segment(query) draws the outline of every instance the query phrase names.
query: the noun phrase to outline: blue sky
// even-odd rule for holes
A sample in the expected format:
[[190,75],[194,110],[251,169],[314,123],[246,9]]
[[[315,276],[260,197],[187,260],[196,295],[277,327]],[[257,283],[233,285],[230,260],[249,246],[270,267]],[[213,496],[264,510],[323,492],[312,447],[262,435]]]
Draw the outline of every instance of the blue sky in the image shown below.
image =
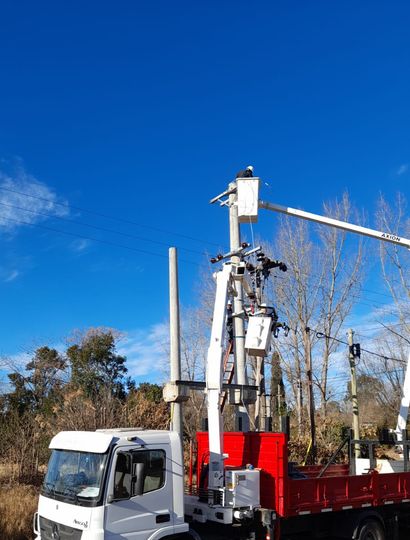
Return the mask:
[[[410,174],[410,5],[406,2],[245,1],[173,2],[3,2],[0,7],[0,185],[32,196],[28,197],[4,190],[0,193],[0,298],[0,355],[17,355],[36,344],[59,343],[72,329],[104,325],[130,332],[129,350],[135,375],[144,379],[156,377],[150,350],[156,350],[168,309],[167,245],[180,245],[181,292],[184,305],[194,304],[200,267],[208,267],[203,251],[213,252],[227,243],[227,212],[207,204],[211,197],[223,190],[238,169],[251,163],[266,183],[264,199],[320,213],[322,201],[332,199],[348,189],[354,202],[371,216],[380,191],[392,196],[398,190],[408,195]],[[256,233],[268,237],[273,236],[276,217],[264,218]],[[119,230],[120,235],[99,228]]]

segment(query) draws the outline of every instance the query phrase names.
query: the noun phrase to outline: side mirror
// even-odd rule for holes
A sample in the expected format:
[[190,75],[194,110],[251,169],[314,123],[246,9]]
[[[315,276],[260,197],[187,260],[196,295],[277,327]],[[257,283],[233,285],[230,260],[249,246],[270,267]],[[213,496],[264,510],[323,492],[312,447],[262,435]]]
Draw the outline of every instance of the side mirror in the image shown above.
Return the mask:
[[145,474],[145,463],[133,463],[132,468],[132,480],[131,478],[132,486],[132,496],[138,496],[143,494],[144,480]]

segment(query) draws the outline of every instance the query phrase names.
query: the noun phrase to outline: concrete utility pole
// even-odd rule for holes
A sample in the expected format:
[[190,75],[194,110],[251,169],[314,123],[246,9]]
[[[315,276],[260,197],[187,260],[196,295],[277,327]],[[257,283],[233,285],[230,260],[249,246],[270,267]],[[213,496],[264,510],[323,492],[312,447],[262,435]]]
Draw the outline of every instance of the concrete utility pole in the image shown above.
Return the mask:
[[[351,394],[353,417],[353,431],[355,440],[360,440],[359,413],[357,391],[356,364],[356,357],[354,351],[353,343],[353,339],[354,331],[350,328],[347,333],[349,348],[349,359],[351,378]],[[355,457],[358,458],[360,457],[360,445],[355,443]]]
[[254,360],[255,369],[256,373],[255,380],[255,384],[258,388],[256,400],[255,405],[255,427],[257,431],[266,431],[266,402],[264,368],[264,358],[260,357],[256,357]]
[[298,428],[298,432],[299,436],[301,436],[303,431],[302,412],[303,404],[303,393],[302,382],[299,373],[297,380],[297,410]]
[[312,362],[312,356],[310,336],[310,329],[306,328],[304,332],[305,346],[305,350],[307,358],[307,368],[308,390],[308,395],[309,417],[310,423],[311,445],[311,449],[312,461],[314,465],[316,461],[316,439],[315,416],[314,394],[313,389]]
[[[233,299],[233,313],[234,347],[235,369],[237,383],[243,385],[247,385],[246,364],[246,358],[244,345],[245,343],[244,317],[243,294],[243,289],[242,284],[239,280],[236,284],[237,295]],[[238,220],[237,197],[236,192],[229,194],[229,211],[230,233],[230,251],[236,251],[241,247],[240,230],[240,225]],[[249,431],[249,418],[247,409],[244,405],[240,405],[237,409],[237,427],[239,431]],[[230,258],[232,264],[239,263],[241,258],[234,256]],[[229,184],[229,190],[234,190],[236,186],[236,182]]]
[[[255,427],[257,431],[266,431],[266,403],[265,380],[265,362],[264,357],[257,357],[253,359],[256,372],[255,377],[255,383],[258,388],[256,401],[255,404]],[[261,287],[256,287],[256,297],[258,305],[262,305],[262,292]]]
[[[174,382],[181,379],[180,333],[179,297],[178,276],[177,251],[174,246],[169,249],[169,280],[170,302],[170,381]],[[183,430],[182,403],[176,402],[171,403],[172,418],[171,423],[171,429],[179,433],[182,443]]]
[[266,410],[265,419],[265,427],[264,431],[268,432],[273,431],[272,422],[272,411],[271,402],[272,396],[270,395],[266,395],[265,393]]

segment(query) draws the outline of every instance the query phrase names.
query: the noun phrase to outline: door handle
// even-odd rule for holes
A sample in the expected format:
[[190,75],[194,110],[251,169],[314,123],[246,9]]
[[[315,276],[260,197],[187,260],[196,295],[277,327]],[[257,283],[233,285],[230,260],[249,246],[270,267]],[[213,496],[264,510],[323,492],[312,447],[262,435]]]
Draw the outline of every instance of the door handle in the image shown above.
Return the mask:
[[160,514],[156,516],[156,523],[162,523],[169,522],[170,520],[170,514]]

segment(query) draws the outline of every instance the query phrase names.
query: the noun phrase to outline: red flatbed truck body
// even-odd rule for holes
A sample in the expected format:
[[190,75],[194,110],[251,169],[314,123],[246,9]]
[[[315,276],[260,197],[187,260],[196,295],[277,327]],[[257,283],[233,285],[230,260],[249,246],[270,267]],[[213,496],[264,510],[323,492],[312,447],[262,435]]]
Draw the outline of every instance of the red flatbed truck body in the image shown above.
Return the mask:
[[[331,465],[322,478],[317,477],[323,466],[297,467],[299,471],[308,477],[301,479],[291,479],[288,474],[288,460],[287,437],[284,433],[228,432],[224,434],[224,453],[229,455],[225,462],[226,466],[243,467],[249,464],[261,470],[260,477],[260,499],[262,508],[273,509],[279,518],[289,518],[297,516],[370,508],[378,508],[386,505],[405,504],[410,502],[410,472],[379,474],[376,470],[368,474],[354,476],[349,474],[349,467],[345,465]],[[197,479],[201,474],[201,468],[208,460],[208,434],[200,431],[197,435],[198,454],[197,463]]]

